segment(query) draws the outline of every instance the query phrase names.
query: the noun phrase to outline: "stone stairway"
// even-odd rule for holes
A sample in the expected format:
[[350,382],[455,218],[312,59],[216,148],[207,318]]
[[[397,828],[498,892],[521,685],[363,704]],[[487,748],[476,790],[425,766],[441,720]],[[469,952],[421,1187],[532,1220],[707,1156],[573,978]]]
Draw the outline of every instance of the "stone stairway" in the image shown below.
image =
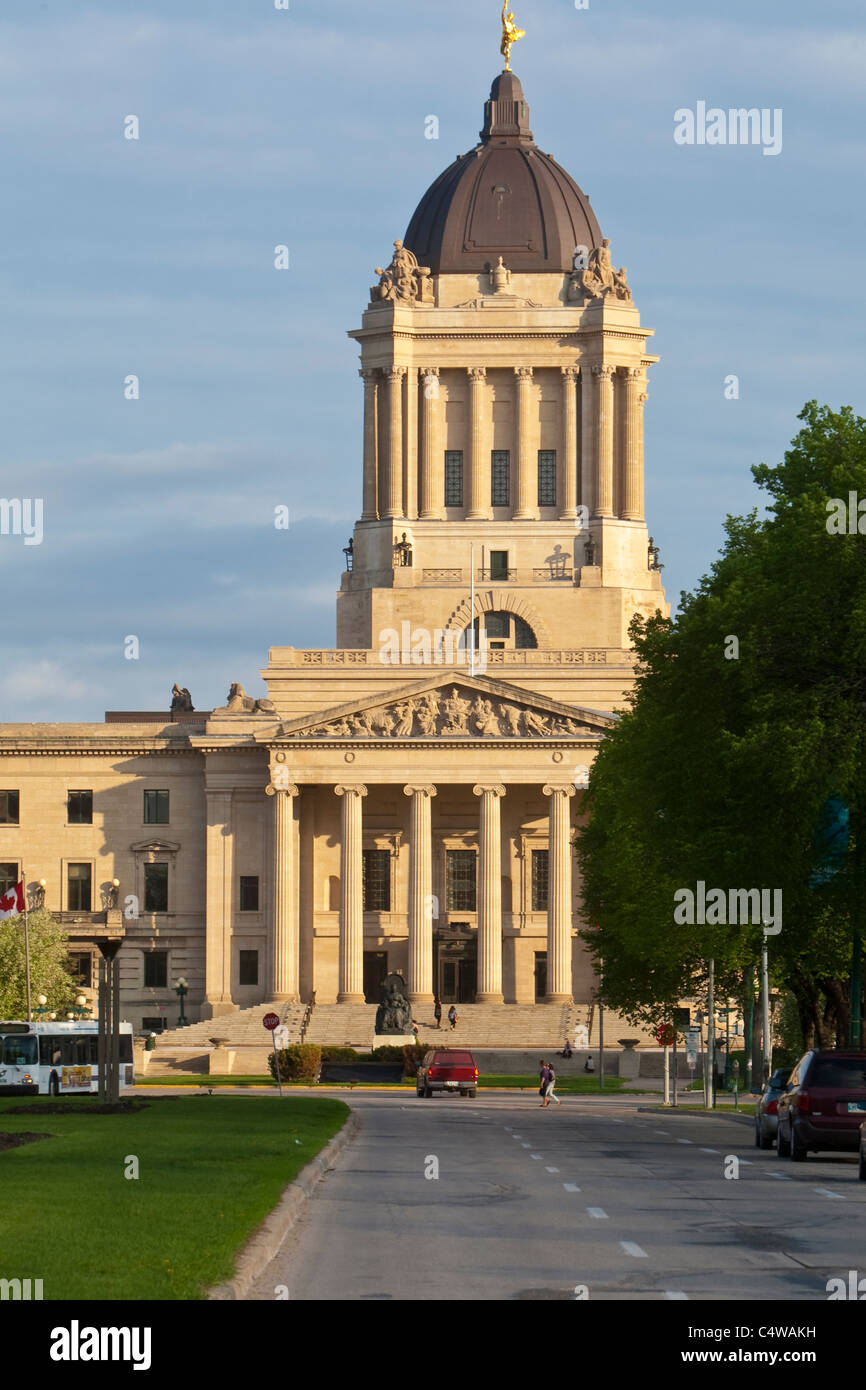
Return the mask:
[[157,1036],[157,1052],[187,1048],[208,1048],[213,1038],[222,1039],[225,1047],[254,1046],[265,1048],[270,1047],[270,1034],[263,1028],[262,1019],[269,1011],[277,1014],[288,1029],[290,1043],[300,1042],[301,1028],[308,1006],[304,1004],[292,1004],[281,1001],[274,1003],[265,1002],[212,1019],[191,1024],[185,1027],[167,1030]]
[[[447,1019],[447,1006],[443,1008],[442,1027],[437,1030],[433,1016],[433,1005],[417,1005],[414,1016],[419,1028],[419,1041],[425,1044],[508,1047],[561,1047],[569,1024],[569,1006],[555,1005],[457,1005],[458,1025],[452,1032]],[[372,1046],[374,1042],[376,1004],[360,1005],[316,1005],[304,1041],[326,1045]]]

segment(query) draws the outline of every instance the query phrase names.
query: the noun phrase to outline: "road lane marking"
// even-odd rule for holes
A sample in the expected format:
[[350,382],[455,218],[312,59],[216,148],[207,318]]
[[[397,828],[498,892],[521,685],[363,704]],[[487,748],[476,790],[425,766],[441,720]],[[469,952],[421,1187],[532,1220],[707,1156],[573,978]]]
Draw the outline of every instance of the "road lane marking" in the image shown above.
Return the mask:
[[595,1219],[608,1219],[607,1214],[601,1207],[589,1207],[586,1209],[589,1216]]
[[530,1154],[531,1159],[539,1160],[544,1156],[538,1153]]
[[654,1133],[661,1135],[668,1136],[670,1132],[666,1131],[660,1130],[655,1130]]
[[691,1144],[694,1142],[690,1140],[682,1138],[677,1138],[677,1142],[681,1144]]
[[546,1166],[546,1171],[550,1173],[557,1173],[561,1170],[557,1167]]
[[576,1193],[581,1191],[580,1187],[576,1183],[568,1182],[564,1182],[563,1186],[566,1191],[570,1193]]
[[674,1290],[669,1290],[664,1292],[663,1297],[668,1300],[688,1301],[688,1296],[684,1291]]
[[833,1199],[841,1200],[845,1199],[843,1195],[834,1192],[828,1189],[820,1188],[815,1188],[814,1192],[818,1195]]
[[739,1161],[741,1166],[745,1165],[749,1166],[752,1165],[753,1161],[744,1158],[740,1158]]
[[765,1174],[765,1176],[775,1179],[782,1180],[791,1180],[791,1175],[778,1172],[770,1171]]
[[624,1124],[626,1122],[623,1120],[612,1117],[610,1117],[612,1123]]
[[701,1150],[702,1152],[710,1154],[717,1154],[720,1152],[713,1148],[706,1147],[702,1147]]
[[526,1142],[524,1142],[520,1145],[525,1149],[529,1149],[531,1148],[531,1144]]
[[621,1241],[620,1245],[624,1252],[631,1256],[639,1258],[648,1258],[647,1253],[637,1244],[633,1242]]

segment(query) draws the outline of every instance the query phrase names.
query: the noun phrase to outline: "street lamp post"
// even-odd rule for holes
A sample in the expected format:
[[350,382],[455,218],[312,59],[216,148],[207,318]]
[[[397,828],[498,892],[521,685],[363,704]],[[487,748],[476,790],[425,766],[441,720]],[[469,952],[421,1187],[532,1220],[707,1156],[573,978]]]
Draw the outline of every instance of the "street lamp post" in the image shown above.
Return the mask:
[[189,989],[188,981],[182,975],[176,982],[174,988],[179,1000],[179,1012],[178,1027],[186,1026],[187,1022],[184,1010],[184,1001]]

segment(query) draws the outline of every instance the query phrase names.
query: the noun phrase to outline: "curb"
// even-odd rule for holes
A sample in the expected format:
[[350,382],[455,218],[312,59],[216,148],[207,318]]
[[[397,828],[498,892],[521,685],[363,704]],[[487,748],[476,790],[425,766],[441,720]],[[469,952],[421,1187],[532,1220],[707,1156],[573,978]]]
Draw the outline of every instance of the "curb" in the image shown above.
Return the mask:
[[318,1155],[309,1162],[294,1181],[286,1187],[277,1205],[243,1246],[237,1258],[234,1278],[228,1282],[213,1286],[206,1291],[208,1301],[242,1300],[246,1298],[254,1283],[278,1253],[319,1181],[324,1177],[344,1148],[353,1141],[362,1125],[356,1112],[352,1111],[340,1130]]
[[722,1108],[708,1111],[700,1111],[686,1110],[679,1107],[671,1107],[642,1105],[637,1107],[638,1112],[652,1113],[657,1115],[661,1114],[667,1117],[680,1114],[689,1119],[712,1118],[721,1118],[754,1127],[754,1116],[726,1110]]

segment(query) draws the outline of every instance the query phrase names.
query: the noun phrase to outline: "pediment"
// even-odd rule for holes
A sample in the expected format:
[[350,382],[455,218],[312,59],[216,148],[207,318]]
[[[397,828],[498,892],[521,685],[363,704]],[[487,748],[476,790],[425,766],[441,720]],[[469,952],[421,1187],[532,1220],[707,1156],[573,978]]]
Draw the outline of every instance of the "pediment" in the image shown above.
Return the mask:
[[133,854],[176,854],[180,849],[180,844],[163,839],[154,837],[131,845],[130,848]]
[[559,702],[509,683],[479,676],[450,674],[401,686],[361,701],[354,701],[282,724],[278,740],[328,741],[334,740],[415,741],[485,740],[528,741],[598,740],[616,721],[612,716]]

